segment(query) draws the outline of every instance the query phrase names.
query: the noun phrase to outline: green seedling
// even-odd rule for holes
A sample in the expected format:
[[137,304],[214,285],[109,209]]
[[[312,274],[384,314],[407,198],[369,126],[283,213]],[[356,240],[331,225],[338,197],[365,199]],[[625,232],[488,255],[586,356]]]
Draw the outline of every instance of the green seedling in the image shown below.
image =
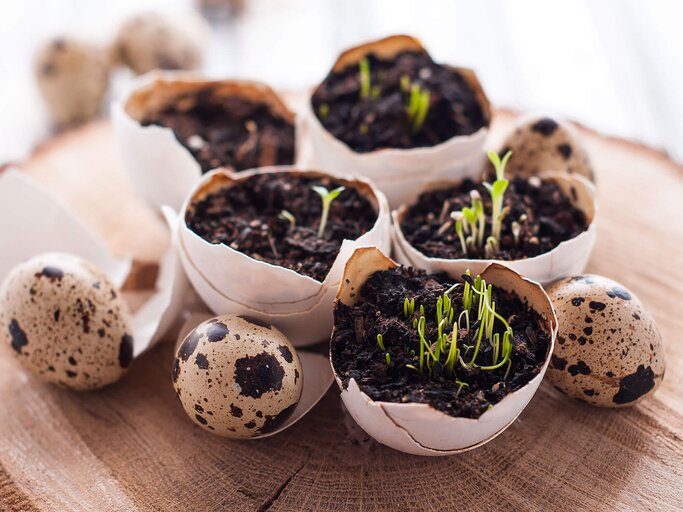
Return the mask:
[[320,186],[313,186],[312,189],[320,196],[322,203],[322,211],[320,223],[318,231],[318,237],[320,238],[323,236],[329,214],[330,207],[333,200],[337,198],[346,188],[342,186],[330,191],[324,187]]
[[289,222],[291,228],[297,227],[296,226],[296,219],[292,213],[287,210],[282,210],[278,216],[279,219]]
[[369,58],[365,57],[359,61],[359,70],[360,92],[360,99],[366,99],[370,97],[372,92],[371,79],[370,64],[368,59]]
[[376,338],[377,342],[377,344],[382,351],[385,351],[385,347],[383,341],[383,335],[381,334],[377,334]]
[[407,105],[407,112],[411,133],[415,134],[419,133],[423,126],[429,111],[430,101],[430,92],[426,88],[422,88],[418,83],[413,83],[410,88]]
[[319,117],[323,120],[324,120],[328,117],[330,108],[328,104],[327,103],[323,103],[319,106],[318,111]]

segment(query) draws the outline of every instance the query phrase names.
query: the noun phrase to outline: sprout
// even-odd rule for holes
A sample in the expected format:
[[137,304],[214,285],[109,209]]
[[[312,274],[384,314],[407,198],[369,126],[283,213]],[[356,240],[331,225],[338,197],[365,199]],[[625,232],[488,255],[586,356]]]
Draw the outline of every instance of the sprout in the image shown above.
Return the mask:
[[290,223],[290,227],[292,228],[296,227],[296,219],[292,213],[287,210],[282,210],[278,216],[279,219],[287,221]]
[[328,117],[330,108],[328,104],[327,103],[323,103],[319,106],[318,113],[319,115],[322,120],[324,120]]
[[359,61],[359,70],[360,92],[360,99],[367,99],[371,94],[371,81],[370,64],[368,59],[369,58],[365,57]]
[[390,366],[391,364],[391,358],[389,353],[387,352],[385,356],[387,366]]
[[382,351],[385,351],[385,346],[383,342],[383,335],[381,334],[377,334],[376,338],[377,344]]
[[320,238],[323,236],[329,213],[331,203],[335,199],[346,189],[343,185],[329,192],[325,187],[319,186],[313,186],[312,189],[320,196],[322,203],[322,210],[321,219],[318,231],[318,237]]
[[421,88],[420,84],[413,83],[410,88],[410,92],[407,107],[407,113],[412,134],[417,134],[422,128],[428,114],[430,102],[430,94],[429,90]]
[[[511,209],[508,207],[503,208],[504,196],[510,182],[504,176],[505,167],[513,152],[508,151],[502,159],[494,152],[489,152],[488,156],[496,170],[496,180],[491,184],[485,181],[483,185],[490,194],[492,202],[490,219],[491,225],[490,235],[485,237],[486,225],[486,216],[482,200],[478,190],[470,191],[471,207],[463,207],[460,212],[452,212],[450,217],[456,220],[462,213],[461,237],[456,223],[456,232],[460,240],[464,255],[467,256],[476,249],[483,250],[486,258],[492,258],[499,250],[499,245],[503,221]],[[513,222],[512,228],[516,243],[518,238],[521,227]],[[524,214],[518,221],[527,220]]]

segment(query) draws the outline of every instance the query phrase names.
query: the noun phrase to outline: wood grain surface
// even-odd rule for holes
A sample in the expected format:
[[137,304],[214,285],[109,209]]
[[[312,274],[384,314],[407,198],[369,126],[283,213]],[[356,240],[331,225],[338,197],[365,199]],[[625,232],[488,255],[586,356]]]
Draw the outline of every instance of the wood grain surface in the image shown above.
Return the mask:
[[[0,510],[224,510],[228,511],[281,510],[675,510],[683,508],[683,346],[679,338],[683,330],[683,171],[663,155],[635,144],[582,131],[596,168],[601,205],[598,240],[588,271],[617,279],[637,294],[651,311],[663,334],[668,364],[665,380],[655,396],[628,410],[600,410],[567,398],[545,382],[524,412],[507,431],[484,447],[462,455],[432,459],[405,455],[374,443],[344,413],[335,387],[303,421],[275,437],[259,441],[237,442],[216,438],[187,420],[170,383],[173,341],[162,344],[136,360],[129,374],[120,382],[100,392],[78,394],[46,385],[22,369],[4,346],[0,353]],[[59,194],[119,252],[150,263],[157,259],[169,241],[162,222],[134,198],[122,172],[109,125],[103,122],[63,135],[41,148],[23,168]],[[498,112],[493,134],[506,130],[514,116]]]

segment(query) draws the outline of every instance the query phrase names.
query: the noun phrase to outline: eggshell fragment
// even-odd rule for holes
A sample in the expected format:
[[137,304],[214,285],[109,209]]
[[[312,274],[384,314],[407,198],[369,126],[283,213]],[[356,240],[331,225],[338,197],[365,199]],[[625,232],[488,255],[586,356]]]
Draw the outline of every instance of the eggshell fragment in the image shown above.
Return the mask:
[[202,175],[201,166],[175,136],[172,129],[156,125],[142,126],[142,120],[187,96],[209,90],[217,97],[240,97],[256,102],[262,102],[278,115],[294,123],[294,116],[272,89],[263,83],[241,80],[230,80],[212,81],[193,74],[153,71],[141,77],[134,84],[129,93],[124,96],[121,102],[113,102],[111,111],[114,129],[128,175],[137,192],[151,204],[156,207],[167,205],[178,211],[181,207],[186,196]]
[[537,175],[547,171],[559,171],[583,176],[594,182],[594,172],[587,153],[573,125],[566,121],[545,116],[531,114],[522,117],[502,144],[500,155],[511,150],[515,156],[507,165],[506,170],[509,176],[526,176]]
[[173,376],[174,386],[186,413],[203,428],[222,436],[236,438],[248,438],[271,432],[280,426],[289,418],[299,402],[303,385],[303,370],[296,351],[287,338],[275,328],[265,324],[253,323],[246,318],[232,315],[222,315],[203,322],[189,333],[178,349],[174,363]]
[[[455,137],[434,146],[408,149],[388,148],[366,153],[357,153],[347,145],[330,134],[319,121],[313,110],[309,98],[300,117],[300,131],[305,132],[311,145],[313,164],[333,173],[343,174],[354,173],[371,179],[386,196],[392,209],[410,200],[427,182],[446,177],[456,179],[475,176],[481,173],[484,162],[483,146],[488,132],[488,125],[473,134]],[[333,67],[333,71],[356,64],[371,52],[388,60],[405,51],[426,51],[417,39],[403,35],[398,35],[361,45],[343,52]],[[488,119],[491,107],[474,72],[464,68],[455,68],[476,91]],[[297,144],[303,145],[305,137],[297,137]]]
[[[545,319],[550,339],[547,359],[537,376],[522,388],[508,395],[477,419],[450,416],[426,404],[410,403],[395,403],[374,401],[362,391],[353,378],[345,389],[340,378],[335,374],[344,404],[355,421],[369,434],[379,442],[400,451],[417,455],[437,456],[458,453],[481,446],[501,433],[514,421],[534,395],[548,366],[557,331],[557,320],[550,301],[540,285],[522,277],[508,268],[492,262],[480,274],[487,282],[516,294]],[[356,250],[346,266],[343,279],[336,298],[347,305],[353,305],[359,298],[359,291],[364,283],[375,271],[391,269],[398,265],[375,248],[363,248]],[[449,274],[456,279],[461,274]]]
[[274,172],[305,173],[313,175],[323,175],[316,171],[306,171],[290,167],[278,167],[242,172],[235,174],[217,170],[207,174],[196,185],[186,201],[180,217],[179,238],[181,260],[191,283],[208,306],[216,313],[247,314],[277,327],[298,347],[312,344],[328,337],[332,327],[332,303],[346,262],[357,247],[377,246],[386,251],[390,248],[390,222],[388,206],[384,195],[365,179],[334,177],[365,194],[379,214],[372,229],[355,240],[345,240],[333,265],[323,283],[289,269],[254,259],[223,244],[211,244],[193,232],[185,223],[185,213],[192,203],[217,188],[228,186],[257,173]]
[[559,323],[558,339],[548,373],[549,380],[559,389],[570,396],[601,407],[623,407],[633,405],[654,393],[664,376],[665,362],[661,336],[651,316],[637,297],[623,286],[612,280],[598,275],[578,275],[561,280],[548,288],[548,293],[555,307]]
[[83,390],[100,388],[118,380],[128,368],[133,358],[132,319],[127,305],[105,274],[86,261],[66,254],[48,253],[31,259],[18,266],[9,274],[0,288],[0,333],[23,365],[48,381],[74,389]]
[[[587,215],[588,229],[572,239],[564,241],[550,251],[530,258],[508,261],[499,260],[449,259],[427,257],[411,245],[405,237],[401,229],[401,223],[409,209],[409,205],[405,205],[392,212],[392,244],[396,258],[400,263],[424,269],[430,272],[444,271],[452,275],[461,275],[468,269],[475,275],[482,272],[491,263],[497,262],[506,266],[526,277],[542,284],[547,284],[563,277],[581,272],[585,269],[594,245],[597,232],[597,223],[598,206],[593,184],[581,176],[555,172],[545,172],[541,177],[555,180],[562,191],[573,203]],[[436,182],[427,186],[425,190],[446,186],[448,182]]]

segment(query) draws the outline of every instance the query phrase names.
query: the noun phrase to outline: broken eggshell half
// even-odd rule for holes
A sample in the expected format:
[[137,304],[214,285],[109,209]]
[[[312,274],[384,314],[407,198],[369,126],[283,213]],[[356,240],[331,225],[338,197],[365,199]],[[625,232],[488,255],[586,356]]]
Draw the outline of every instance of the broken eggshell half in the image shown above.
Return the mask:
[[201,166],[186,147],[179,142],[172,129],[158,125],[142,126],[144,122],[163,109],[180,101],[187,103],[196,95],[209,93],[218,101],[224,98],[237,97],[263,103],[276,115],[294,124],[294,115],[270,87],[260,82],[241,80],[209,80],[190,73],[152,71],[134,81],[130,91],[124,95],[122,101],[113,103],[111,112],[114,129],[121,150],[124,166],[135,189],[145,200],[155,207],[167,205],[178,211],[187,193],[196,183],[202,174]]
[[[429,404],[380,402],[373,400],[361,390],[355,379],[350,379],[346,387],[333,367],[344,405],[359,426],[379,442],[397,450],[415,455],[438,456],[454,454],[478,447],[493,439],[513,423],[534,395],[547,369],[558,329],[557,320],[553,307],[546,293],[540,285],[523,277],[503,265],[492,263],[483,268],[481,275],[488,283],[516,294],[544,318],[550,341],[545,363],[539,372],[528,384],[508,395],[476,419],[450,416],[433,408]],[[360,291],[363,285],[374,272],[395,268],[398,264],[385,256],[381,251],[375,248],[363,248],[356,251],[347,264],[336,299],[347,305],[354,305],[360,298]],[[448,273],[455,279],[460,279],[460,273]]]
[[[4,249],[0,261],[0,282],[18,265],[38,255],[53,252],[65,253],[84,260],[107,276],[113,287],[119,290],[136,271],[129,258],[115,257],[100,237],[77,218],[67,206],[31,178],[19,170],[9,169],[0,176],[0,217],[11,220],[0,225],[0,243]],[[160,262],[154,293],[132,314],[133,359],[160,340],[180,315],[189,286],[176,253],[175,246],[171,246]],[[83,365],[79,363],[80,370],[84,370]]]
[[[332,306],[345,264],[355,249],[359,247],[376,246],[388,252],[390,248],[390,216],[386,198],[371,182],[360,178],[342,177],[327,173],[298,169],[287,165],[233,173],[218,169],[206,174],[193,188],[186,200],[179,219],[179,253],[188,278],[204,302],[217,314],[247,315],[275,326],[287,336],[296,347],[313,344],[327,338],[332,328]],[[333,264],[323,282],[289,269],[255,259],[224,244],[212,244],[193,232],[185,221],[186,213],[195,203],[217,189],[230,186],[255,174],[272,172],[324,176],[331,176],[349,188],[354,188],[367,197],[377,212],[377,219],[372,229],[355,240],[344,240]]]
[[[298,402],[292,413],[281,425],[269,432],[252,436],[248,439],[260,439],[272,436],[289,428],[305,416],[323,397],[334,380],[334,376],[328,360],[324,355],[304,350],[298,350],[297,354],[301,365],[303,388]],[[176,343],[176,352],[189,333],[201,323],[214,317],[214,315],[207,311],[196,311],[191,314],[180,329]],[[294,346],[294,340],[290,340]]]
[[[428,257],[411,245],[402,233],[401,224],[411,205],[404,205],[392,212],[392,240],[394,255],[400,263],[424,269],[430,272],[444,271],[454,275],[461,275],[468,269],[475,275],[482,272],[489,264],[496,262],[500,263],[528,278],[546,285],[568,275],[580,274],[585,269],[595,242],[597,231],[596,222],[598,211],[598,205],[593,184],[581,175],[557,172],[547,172],[540,175],[541,178],[554,180],[572,203],[584,212],[587,218],[588,226],[586,230],[573,238],[562,242],[550,251],[530,258],[508,261],[484,259],[449,259]],[[452,184],[452,182],[436,182],[427,186],[425,190],[444,187]]]
[[[331,172],[345,173],[351,170],[355,173],[369,178],[385,193],[391,207],[395,208],[415,197],[415,192],[420,189],[428,182],[442,178],[460,179],[479,175],[484,164],[484,154],[482,150],[487,134],[491,115],[489,102],[474,72],[465,68],[452,68],[461,74],[477,95],[488,121],[487,125],[470,135],[456,136],[434,146],[407,149],[385,148],[365,153],[354,152],[348,145],[334,137],[321,123],[313,110],[311,100],[306,101],[299,120],[298,131],[306,133],[314,165]],[[370,52],[384,59],[390,59],[405,51],[427,52],[419,41],[407,35],[397,35],[361,45],[343,52],[332,68],[332,72],[357,64]],[[305,137],[297,137],[298,153]]]

